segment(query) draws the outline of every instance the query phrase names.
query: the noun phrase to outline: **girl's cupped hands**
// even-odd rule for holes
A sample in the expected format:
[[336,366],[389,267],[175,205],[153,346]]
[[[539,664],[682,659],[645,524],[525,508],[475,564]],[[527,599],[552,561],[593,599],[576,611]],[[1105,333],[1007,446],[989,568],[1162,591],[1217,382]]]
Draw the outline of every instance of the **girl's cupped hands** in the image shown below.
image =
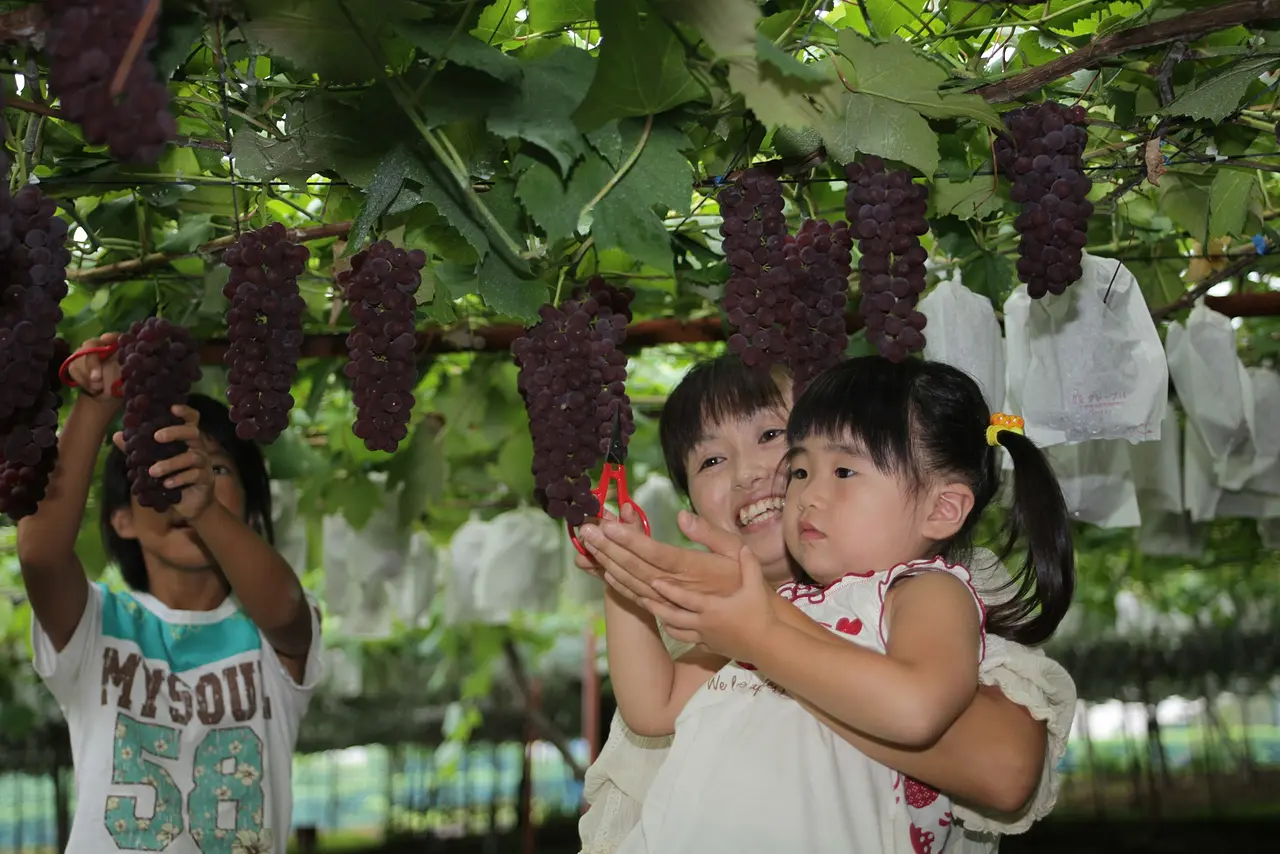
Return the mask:
[[672,579],[656,578],[651,586],[661,599],[643,599],[641,604],[663,623],[664,630],[672,637],[681,641],[700,644],[721,655],[742,661],[751,661],[778,621],[776,608],[784,603],[765,579],[758,561],[748,547],[742,545],[734,558],[712,557],[731,566],[737,581],[732,590],[704,592]]
[[[624,597],[640,604],[664,598],[653,586],[655,581],[662,579],[686,589],[712,594],[727,594],[736,589],[741,580],[736,561],[741,542],[735,534],[718,529],[693,514],[682,511],[679,517],[680,528],[689,539],[706,547],[709,551],[705,552],[669,545],[650,538],[635,521],[633,511],[627,507],[620,522],[607,518],[597,525],[587,525],[579,529],[579,537],[591,554],[592,573],[601,577]],[[584,568],[585,559],[577,564]]]

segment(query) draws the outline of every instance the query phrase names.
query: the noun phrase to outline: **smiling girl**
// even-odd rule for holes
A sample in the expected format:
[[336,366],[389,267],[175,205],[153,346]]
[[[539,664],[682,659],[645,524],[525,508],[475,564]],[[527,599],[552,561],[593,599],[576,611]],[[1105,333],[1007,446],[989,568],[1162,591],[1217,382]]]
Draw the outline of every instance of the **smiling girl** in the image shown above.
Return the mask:
[[[181,491],[181,501],[163,513],[139,505],[130,493],[122,434],[116,433],[104,469],[100,520],[105,547],[133,592],[118,593],[88,581],[74,549],[100,447],[122,404],[107,392],[119,376],[119,360],[88,355],[74,362],[70,373],[81,389],[60,434],[58,463],[38,512],[18,523],[18,555],[33,613],[34,665],[62,708],[70,730],[76,789],[76,809],[67,851],[71,854],[96,854],[103,851],[163,851],[176,854],[284,854],[291,818],[291,761],[299,725],[319,676],[320,623],[294,572],[272,546],[269,480],[258,446],[238,438],[225,406],[199,394],[173,410],[183,423],[157,431],[156,442],[185,443],[186,451],[154,465],[149,473]],[[84,347],[110,344],[117,336],[108,334]]]
[[[745,542],[759,561],[769,585],[786,587],[793,579],[782,531],[780,506],[787,487],[780,468],[786,448],[785,431],[790,407],[789,380],[781,371],[772,376],[745,368],[735,356],[726,356],[696,365],[669,396],[661,417],[661,442],[672,479],[688,497],[697,516],[683,514],[682,529],[711,552],[680,548],[651,540],[629,525],[608,524],[585,530],[600,565],[609,571],[611,607],[628,612],[645,641],[663,654],[662,642],[678,658],[693,647],[658,630],[651,615],[634,604],[638,598],[659,599],[647,582],[663,577],[690,589],[727,597],[740,586],[737,552]],[[927,749],[907,749],[865,737],[808,705],[808,711],[838,736],[879,761],[968,803],[955,814],[968,826],[947,836],[945,851],[994,851],[1001,832],[1020,832],[1052,808],[1057,793],[1056,763],[1062,754],[1074,712],[1075,692],[1066,671],[1041,653],[1010,642],[1002,659],[983,673],[983,682],[965,712]],[[615,714],[603,752],[587,773],[589,807],[580,824],[583,854],[612,854],[634,826],[648,796],[664,797],[653,781],[670,749],[670,734],[639,735]],[[989,552],[977,551],[985,557],[974,566],[986,597],[997,596],[1008,575]],[[825,632],[820,625],[791,607],[800,627]],[[698,640],[695,634],[677,632],[685,640]],[[612,628],[625,628],[616,618]]]
[[[982,673],[1003,655],[1005,639],[1037,644],[1051,635],[1069,605],[1075,574],[1069,516],[1051,468],[1042,453],[1003,418],[992,420],[977,384],[964,373],[943,364],[867,357],[840,364],[811,383],[788,421],[788,471],[783,524],[788,549],[815,583],[784,586],[785,603],[774,595],[749,547],[741,548],[742,585],[729,596],[708,596],[657,580],[653,589],[667,600],[645,603],[667,626],[693,629],[705,646],[671,663],[633,631],[609,633],[609,659],[621,713],[639,732],[675,731],[674,744],[621,854],[727,851],[888,852],[927,854],[943,850],[955,824],[950,799],[884,766],[834,734],[805,708],[810,705],[873,740],[921,750],[937,742],[972,702]],[[1013,597],[987,610],[957,559],[971,555],[970,535],[999,487],[999,450],[1007,450],[1015,466],[1009,542],[1025,535],[1028,551]],[[797,610],[826,629],[817,633],[800,628],[787,614]],[[614,602],[605,614],[626,628],[634,623]]]

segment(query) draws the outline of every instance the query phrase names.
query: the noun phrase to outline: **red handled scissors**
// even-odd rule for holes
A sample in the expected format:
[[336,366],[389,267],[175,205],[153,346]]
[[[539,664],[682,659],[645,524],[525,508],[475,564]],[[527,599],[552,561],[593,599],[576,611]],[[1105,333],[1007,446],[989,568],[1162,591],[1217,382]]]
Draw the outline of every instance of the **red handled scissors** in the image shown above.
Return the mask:
[[[619,410],[615,410],[612,438],[602,471],[599,484],[591,493],[597,497],[600,507],[597,517],[602,518],[604,514],[605,502],[609,494],[611,484],[615,484],[619,514],[627,506],[633,507],[646,535],[650,535],[650,528],[646,513],[630,498],[627,484],[625,462],[627,451],[622,442],[623,436]],[[588,552],[578,539],[574,527],[571,523],[568,528],[573,544],[582,555],[589,556]]]
[[[63,384],[71,388],[78,388],[78,383],[71,379],[69,371],[72,364],[77,360],[90,355],[96,355],[100,357],[105,357],[115,354],[120,347],[117,341],[97,347],[82,348],[71,354],[61,365],[59,376]],[[113,397],[123,398],[122,379],[117,379],[112,385],[110,392]]]

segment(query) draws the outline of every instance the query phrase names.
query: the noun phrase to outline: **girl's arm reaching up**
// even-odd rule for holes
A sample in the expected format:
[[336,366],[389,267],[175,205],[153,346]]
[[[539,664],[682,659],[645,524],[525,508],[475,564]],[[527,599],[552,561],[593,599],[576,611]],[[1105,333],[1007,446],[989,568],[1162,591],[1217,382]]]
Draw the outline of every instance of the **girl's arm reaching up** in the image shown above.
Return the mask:
[[[312,617],[300,581],[282,556],[264,539],[214,497],[214,456],[218,449],[199,431],[197,411],[181,405],[173,411],[184,423],[157,431],[158,442],[185,442],[189,450],[154,465],[149,472],[172,488],[182,488],[181,499],[174,509],[188,520],[223,572],[248,617],[256,624],[296,681],[302,683],[306,659],[312,644]],[[123,434],[116,434],[115,442],[123,444]]]
[[[676,719],[696,690],[728,662],[724,657],[695,649],[673,661],[668,654],[653,616],[609,587],[606,591],[605,604],[607,648],[610,678],[620,714],[629,728],[640,736],[664,736],[674,733]],[[580,528],[579,537],[589,547],[596,526],[591,525]]]
[[[110,425],[123,404],[108,391],[119,377],[119,365],[114,355],[104,360],[94,353],[75,360],[69,373],[81,390],[59,435],[57,463],[51,475],[45,499],[39,503],[36,513],[18,521],[17,552],[25,586],[35,617],[57,653],[62,651],[70,641],[84,613],[90,590],[82,565],[74,551],[98,457]],[[111,344],[119,336],[110,333],[84,342],[83,349]]]

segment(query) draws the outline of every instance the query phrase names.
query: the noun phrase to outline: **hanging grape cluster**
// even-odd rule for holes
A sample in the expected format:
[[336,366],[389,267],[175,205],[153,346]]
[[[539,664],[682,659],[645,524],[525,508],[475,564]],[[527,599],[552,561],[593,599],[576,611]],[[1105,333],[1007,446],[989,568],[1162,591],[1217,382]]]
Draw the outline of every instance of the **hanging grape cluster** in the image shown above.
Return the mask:
[[1012,180],[1011,199],[1023,208],[1013,223],[1020,236],[1017,272],[1030,297],[1039,299],[1047,293],[1061,294],[1082,276],[1081,260],[1093,205],[1087,198],[1093,182],[1084,171],[1083,154],[1087,139],[1085,108],[1079,106],[1068,108],[1052,101],[1012,111],[1003,117],[1007,132],[995,140],[995,159],[998,172]]
[[421,271],[427,262],[423,250],[405,251],[384,240],[353,256],[350,270],[342,272],[338,278],[355,324],[346,341],[350,361],[343,372],[351,380],[357,415],[352,431],[370,450],[394,452],[406,435],[415,400],[412,392],[416,381],[415,351],[417,344],[415,325],[416,293],[421,283]]
[[793,373],[794,393],[797,397],[812,378],[841,360],[849,343],[844,315],[851,264],[852,237],[845,222],[838,222],[833,225],[825,220],[805,220],[796,235],[787,237],[784,253],[786,266],[790,274],[790,302],[787,307],[789,319],[786,329],[786,361]]
[[119,98],[110,96],[111,85],[149,0],[45,0],[48,17],[47,50],[50,57],[49,92],[60,100],[62,116],[80,125],[87,143],[108,146],[113,156],[125,162],[151,163],[158,159],[168,141],[176,135],[176,123],[169,111],[170,93],[149,57],[157,39],[158,23],[151,23],[141,50],[130,69]]
[[724,252],[733,274],[726,285],[721,305],[733,330],[727,345],[748,367],[768,367],[776,363],[786,364],[792,372],[798,393],[810,378],[841,359],[848,341],[843,312],[847,298],[852,238],[845,222],[830,223],[825,220],[806,220],[796,234],[790,234],[784,215],[780,181],[762,169],[750,168],[719,194]]
[[296,279],[305,271],[310,254],[308,248],[289,240],[287,229],[278,222],[258,230],[244,233],[222,258],[231,272],[222,293],[230,301],[226,319],[230,344],[224,359],[229,367],[227,392],[231,418],[241,439],[272,443],[287,426],[294,400],[290,392],[303,342],[302,317],[305,307]]
[[176,406],[185,404],[192,385],[201,375],[199,351],[187,328],[153,317],[135,323],[118,338],[118,351],[125,404],[122,420],[127,468],[132,493],[140,505],[164,512],[181,500],[181,489],[166,487],[162,480],[149,475],[149,469],[156,463],[176,456],[188,449],[184,442],[157,442],[154,435],[161,429],[183,423],[171,410]]
[[70,353],[70,347],[61,339],[55,339],[52,357],[44,368],[42,392],[32,404],[0,420],[0,511],[15,521],[35,513],[45,494],[58,455],[57,434],[59,411],[63,403],[59,370],[62,362]]
[[617,414],[624,442],[634,431],[633,414],[625,386],[627,357],[621,349],[631,317],[632,290],[615,288],[597,276],[557,307],[548,303],[539,309],[540,320],[513,343],[512,350],[518,367],[517,386],[528,412],[534,449],[535,498],[549,515],[575,526],[599,514],[600,504],[591,491],[593,485],[591,476],[608,450]]
[[738,180],[720,192],[718,198],[722,219],[723,250],[732,273],[725,287],[722,303],[729,325],[735,330],[728,339],[728,348],[750,367],[764,367],[787,358],[787,341],[783,326],[789,322],[791,277],[785,260],[785,244],[788,233],[780,184],[774,176],[758,168],[744,170]]
[[927,219],[927,187],[913,182],[909,170],[886,172],[883,160],[876,156],[869,156],[860,163],[848,163],[845,168],[848,184],[845,203],[851,231],[858,240],[861,293],[859,312],[865,320],[868,338],[885,358],[899,362],[924,348],[926,318],[916,307],[925,285],[927,252],[919,239],[929,231]]

